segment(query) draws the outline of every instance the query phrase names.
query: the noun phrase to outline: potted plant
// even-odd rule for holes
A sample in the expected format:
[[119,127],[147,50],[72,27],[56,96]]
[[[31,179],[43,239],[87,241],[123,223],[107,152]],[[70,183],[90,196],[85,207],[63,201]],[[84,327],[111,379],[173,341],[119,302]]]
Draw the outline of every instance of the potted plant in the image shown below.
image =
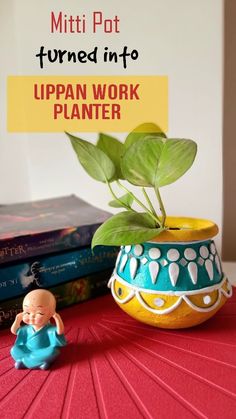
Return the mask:
[[[222,271],[221,264],[213,239],[218,232],[218,227],[211,221],[186,217],[168,217],[160,193],[160,188],[175,182],[192,166],[197,152],[197,145],[193,140],[167,138],[157,125],[148,122],[138,127],[127,136],[124,144],[111,136],[100,134],[96,145],[71,135],[67,134],[82,166],[95,180],[106,183],[113,198],[109,206],[122,208],[122,212],[112,216],[95,232],[92,243],[92,247],[99,245],[116,245],[121,247],[112,277],[109,282],[114,299],[125,312],[139,321],[162,328],[184,328],[199,324],[213,316],[232,294],[232,287]],[[124,181],[142,189],[143,201],[133,193]],[[156,204],[151,201],[147,188],[153,188],[156,198]],[[113,183],[124,193],[116,193]]]

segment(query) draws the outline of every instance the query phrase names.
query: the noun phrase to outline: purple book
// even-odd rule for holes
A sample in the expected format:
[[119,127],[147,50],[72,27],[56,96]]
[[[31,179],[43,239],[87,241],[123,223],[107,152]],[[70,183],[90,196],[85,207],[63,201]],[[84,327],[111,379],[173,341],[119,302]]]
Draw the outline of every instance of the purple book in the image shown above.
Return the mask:
[[96,230],[111,214],[94,207],[75,196],[69,196],[38,201],[0,206],[0,264],[13,261],[46,254],[89,245],[93,235]]

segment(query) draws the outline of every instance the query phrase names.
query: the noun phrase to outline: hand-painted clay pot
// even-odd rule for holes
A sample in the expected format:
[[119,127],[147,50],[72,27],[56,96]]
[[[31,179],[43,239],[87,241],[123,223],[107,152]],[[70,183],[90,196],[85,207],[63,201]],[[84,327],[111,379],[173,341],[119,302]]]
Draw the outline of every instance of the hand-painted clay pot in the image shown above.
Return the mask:
[[109,282],[114,299],[123,310],[131,316],[140,321],[161,328],[184,328],[193,326],[201,323],[213,316],[224,304],[228,298],[232,296],[232,286],[222,272],[220,259],[212,239],[218,232],[217,226],[210,221],[198,219],[171,217],[166,220],[169,229],[160,234],[154,241],[128,246],[121,246],[114,272]]

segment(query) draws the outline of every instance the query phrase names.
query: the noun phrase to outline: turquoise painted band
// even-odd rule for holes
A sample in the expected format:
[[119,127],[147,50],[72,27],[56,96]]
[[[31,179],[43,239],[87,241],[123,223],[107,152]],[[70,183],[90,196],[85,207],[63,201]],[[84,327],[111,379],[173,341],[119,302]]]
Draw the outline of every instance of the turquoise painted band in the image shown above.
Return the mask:
[[218,283],[222,280],[223,276],[220,260],[213,240],[206,240],[189,243],[166,243],[150,242],[129,246],[122,246],[117,259],[116,268],[117,273],[125,282],[135,285],[144,289],[166,291],[187,291],[201,289]]

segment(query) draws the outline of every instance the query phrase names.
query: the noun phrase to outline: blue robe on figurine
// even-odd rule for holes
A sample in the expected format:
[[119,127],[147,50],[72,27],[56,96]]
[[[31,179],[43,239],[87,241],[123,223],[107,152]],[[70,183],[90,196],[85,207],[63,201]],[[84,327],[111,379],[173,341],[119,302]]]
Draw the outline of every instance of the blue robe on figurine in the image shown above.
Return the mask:
[[31,325],[27,325],[19,328],[17,331],[17,338],[14,345],[11,350],[11,354],[19,368],[25,367],[28,368],[39,368],[46,369],[54,360],[59,353],[58,347],[66,346],[66,340],[63,334],[62,335],[58,335],[56,327],[49,323],[37,331]]

